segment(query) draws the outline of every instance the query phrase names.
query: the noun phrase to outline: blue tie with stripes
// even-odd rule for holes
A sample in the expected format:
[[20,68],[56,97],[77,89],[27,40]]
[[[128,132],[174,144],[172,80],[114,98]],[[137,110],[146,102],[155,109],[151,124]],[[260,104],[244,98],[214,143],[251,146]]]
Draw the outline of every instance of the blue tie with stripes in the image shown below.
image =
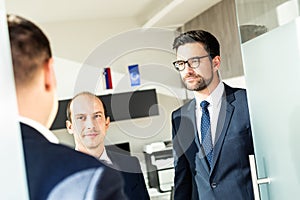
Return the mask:
[[202,109],[201,126],[201,136],[202,146],[206,156],[206,157],[210,167],[211,166],[213,158],[213,149],[211,131],[211,126],[209,113],[208,108],[209,102],[205,101],[201,101],[200,105]]

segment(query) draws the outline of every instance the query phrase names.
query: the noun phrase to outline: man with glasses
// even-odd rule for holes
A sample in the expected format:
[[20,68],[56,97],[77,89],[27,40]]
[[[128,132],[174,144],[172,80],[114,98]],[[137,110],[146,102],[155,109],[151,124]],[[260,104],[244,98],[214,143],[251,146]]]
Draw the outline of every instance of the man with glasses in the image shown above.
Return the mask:
[[175,165],[174,199],[193,199],[250,200],[254,199],[253,194],[252,185],[248,155],[254,154],[252,137],[246,93],[245,89],[233,88],[222,82],[218,72],[221,64],[220,50],[219,43],[215,37],[208,32],[201,30],[185,32],[174,39],[173,47],[176,51],[177,60],[173,62],[174,66],[179,72],[183,82],[187,89],[193,91],[195,98],[190,101],[172,113],[172,131]]

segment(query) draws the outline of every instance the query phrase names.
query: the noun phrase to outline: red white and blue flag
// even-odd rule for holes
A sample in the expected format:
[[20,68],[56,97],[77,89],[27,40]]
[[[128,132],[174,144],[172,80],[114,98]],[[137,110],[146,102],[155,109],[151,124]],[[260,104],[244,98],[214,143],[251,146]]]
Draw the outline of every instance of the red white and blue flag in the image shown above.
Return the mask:
[[113,87],[112,83],[111,70],[108,66],[107,68],[104,68],[104,73],[105,79],[106,89],[112,89]]

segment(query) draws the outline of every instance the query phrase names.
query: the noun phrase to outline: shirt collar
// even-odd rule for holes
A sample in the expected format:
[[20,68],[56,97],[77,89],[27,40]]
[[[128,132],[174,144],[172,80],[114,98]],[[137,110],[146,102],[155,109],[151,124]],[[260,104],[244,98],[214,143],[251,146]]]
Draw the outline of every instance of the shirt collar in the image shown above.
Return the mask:
[[106,150],[105,146],[104,149],[99,159],[100,160],[106,161],[108,164],[112,164],[112,162],[108,156]]
[[43,135],[49,142],[53,143],[58,144],[59,142],[58,138],[48,129],[44,126],[38,122],[26,117],[20,116],[19,117],[19,121],[30,126],[35,129]]
[[201,99],[195,95],[196,103],[197,103],[195,108],[200,107],[200,103],[204,100],[208,101],[210,103],[209,106],[217,106],[221,101],[222,96],[224,91],[224,83],[221,81],[220,81],[216,88],[213,91],[206,99]]
[[[112,164],[112,162],[108,156],[105,146],[103,150],[103,151],[99,158],[98,159],[107,163],[108,164]],[[80,151],[77,146],[75,146],[75,150],[78,151]]]

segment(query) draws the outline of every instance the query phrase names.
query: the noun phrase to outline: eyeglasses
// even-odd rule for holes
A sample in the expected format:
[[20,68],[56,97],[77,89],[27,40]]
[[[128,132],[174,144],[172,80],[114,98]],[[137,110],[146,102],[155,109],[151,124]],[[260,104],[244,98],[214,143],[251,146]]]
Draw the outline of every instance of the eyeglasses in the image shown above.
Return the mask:
[[185,64],[188,64],[188,66],[194,69],[198,68],[200,64],[200,60],[203,58],[208,57],[211,55],[208,55],[204,56],[199,56],[190,58],[187,60],[186,61],[182,60],[178,60],[173,62],[174,67],[179,71],[183,71],[185,68]]

